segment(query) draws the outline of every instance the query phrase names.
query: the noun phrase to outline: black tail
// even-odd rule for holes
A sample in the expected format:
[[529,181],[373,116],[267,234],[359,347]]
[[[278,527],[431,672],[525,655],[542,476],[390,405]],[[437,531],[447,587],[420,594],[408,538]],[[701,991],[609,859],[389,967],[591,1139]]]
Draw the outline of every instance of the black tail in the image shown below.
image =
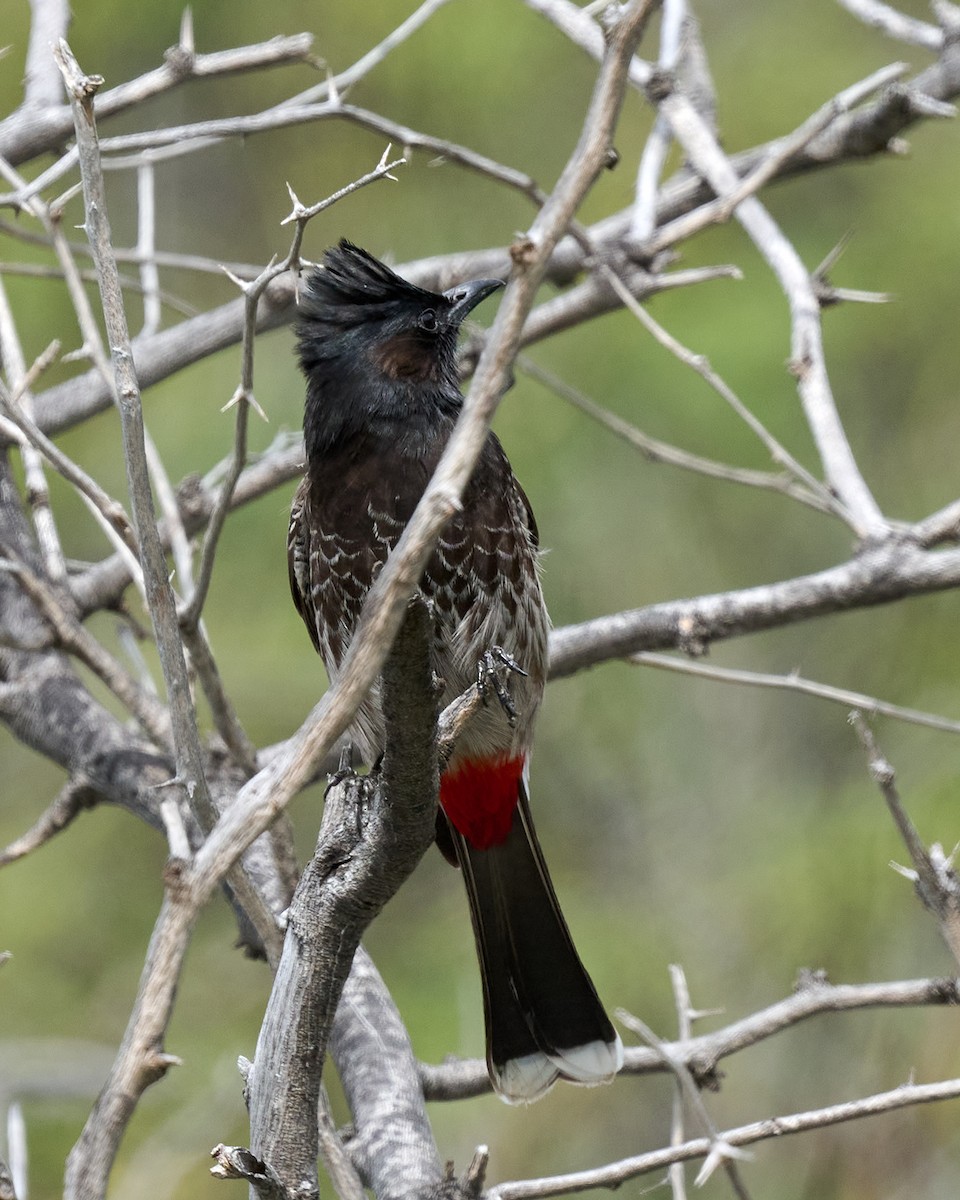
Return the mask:
[[489,1070],[495,1090],[510,1103],[527,1103],[539,1097],[560,1077],[583,1085],[610,1081],[622,1064],[622,1045],[579,958],[559,906],[532,823],[525,788],[522,784],[510,834],[503,843],[481,851],[471,847],[456,832],[452,833],[467,889],[482,975]]

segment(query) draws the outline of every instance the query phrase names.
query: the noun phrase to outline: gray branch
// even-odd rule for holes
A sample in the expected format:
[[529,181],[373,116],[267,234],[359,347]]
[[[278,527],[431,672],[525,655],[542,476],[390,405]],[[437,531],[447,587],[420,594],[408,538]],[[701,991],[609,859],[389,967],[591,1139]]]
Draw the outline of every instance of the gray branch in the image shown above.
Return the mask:
[[702,653],[711,642],[786,625],[824,615],[891,602],[960,585],[960,550],[927,551],[894,534],[877,544],[869,544],[846,563],[809,575],[747,589],[666,602],[598,618],[554,631],[551,641],[551,678],[564,677],[596,663],[646,650],[677,648],[693,654]]
[[346,1147],[365,1184],[373,1190],[379,1200],[398,1200],[435,1193],[443,1172],[426,1113],[417,1064],[405,1026],[371,959],[361,947],[357,952],[337,1012],[330,1043],[331,1054],[340,1075],[356,1131]]
[[[436,698],[429,654],[430,618],[422,601],[412,603],[384,668],[382,693],[387,736],[381,777],[372,785],[353,776],[329,790],[316,853],[304,871],[290,909],[284,948],[258,1041],[255,1061],[248,1078],[252,1152],[291,1195],[306,1198],[317,1194],[318,1112],[322,1067],[340,996],[363,931],[410,873],[433,841],[438,783],[436,752]],[[416,1174],[432,1173],[428,1158],[413,1156]],[[408,1187],[403,1177],[394,1177],[393,1187]]]

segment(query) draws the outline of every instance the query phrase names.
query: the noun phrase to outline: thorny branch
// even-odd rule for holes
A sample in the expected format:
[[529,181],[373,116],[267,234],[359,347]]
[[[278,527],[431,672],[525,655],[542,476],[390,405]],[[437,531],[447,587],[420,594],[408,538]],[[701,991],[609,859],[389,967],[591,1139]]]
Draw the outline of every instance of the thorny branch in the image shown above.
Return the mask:
[[[701,1087],[716,1089],[719,1085],[719,1064],[724,1058],[763,1041],[800,1022],[816,1016],[875,1008],[894,1008],[920,1006],[960,1005],[960,983],[955,977],[862,984],[831,984],[823,972],[801,971],[792,995],[713,1032],[662,1043],[660,1051],[647,1046],[626,1048],[623,1074],[663,1074],[667,1069],[663,1054],[690,1070]],[[485,1093],[490,1088],[483,1063],[475,1060],[460,1060],[438,1065],[422,1064],[420,1069],[424,1092],[429,1100],[459,1100]]]
[[[261,112],[98,139],[95,125],[187,81],[313,61],[308,34],[204,55],[196,52],[189,14],[162,67],[110,90],[81,72],[64,41],[69,13],[57,0],[34,0],[22,107],[0,124],[0,170],[12,190],[0,200],[43,227],[43,234],[16,233],[53,249],[76,309],[90,371],[37,392],[38,381],[60,353],[53,347],[28,368],[12,307],[0,285],[1,438],[21,454],[38,555],[26,534],[6,472],[1,480],[0,718],[71,769],[70,780],[31,831],[0,854],[0,866],[34,851],[108,794],[167,832],[170,848],[165,895],[120,1053],[68,1165],[67,1196],[99,1198],[126,1126],[144,1089],[178,1061],[162,1048],[184,957],[199,910],[224,879],[283,984],[304,985],[305,974],[280,962],[281,920],[297,872],[288,834],[267,830],[317,771],[383,663],[433,540],[458,499],[521,347],[624,306],[670,351],[704,378],[760,438],[780,473],[739,468],[653,439],[538,367],[518,364],[648,457],[725,480],[773,490],[846,521],[861,541],[846,561],[807,576],[618,613],[555,631],[551,647],[554,679],[617,656],[662,666],[654,648],[701,654],[713,640],[960,585],[959,526],[960,500],[909,526],[884,516],[849,446],[827,375],[818,310],[827,303],[876,295],[826,286],[820,269],[810,272],[758,197],[772,183],[856,157],[896,150],[901,132],[919,120],[950,115],[960,85],[957,13],[945,2],[936,6],[939,29],[871,0],[841,0],[854,15],[888,35],[937,53],[937,63],[904,86],[897,63],[840,92],[783,138],[737,154],[720,148],[710,71],[692,12],[679,0],[667,3],[658,67],[633,56],[653,3],[580,7],[562,0],[525,1],[601,64],[580,141],[552,191],[524,171],[346,100],[346,94],[445,4],[429,0],[354,65]],[[304,229],[312,216],[400,165],[385,153],[374,170],[317,204],[305,206],[291,190],[295,236],[282,262],[229,267],[243,297],[162,329],[160,268],[218,269],[213,261],[157,248],[153,183],[164,162],[230,138],[330,119],[433,153],[522,196],[536,209],[532,225],[510,245],[419,260],[399,269],[424,286],[445,287],[472,275],[512,276],[493,329],[465,349],[464,374],[476,371],[463,418],[413,523],[374,591],[342,678],[288,742],[258,753],[234,713],[202,624],[224,525],[234,511],[297,476],[303,458],[299,439],[285,439],[250,462],[246,425],[254,397],[254,338],[291,319]],[[363,958],[333,1021],[359,924],[336,950],[343,958],[331,971],[327,943],[317,943],[320,1005],[305,1011],[278,985],[256,1063],[246,1072],[252,1099],[252,1148],[217,1147],[218,1174],[248,1179],[261,1195],[284,1197],[315,1183],[318,1133],[340,1170],[346,1195],[370,1184],[381,1200],[422,1188],[440,1195],[479,1195],[487,1159],[484,1149],[461,1181],[443,1177],[403,1028],[373,967]],[[642,307],[658,291],[739,275],[736,267],[666,270],[666,251],[731,216],[740,222],[782,285],[793,332],[792,370],[823,469],[823,482],[758,420],[702,357],[687,350]],[[220,470],[173,488],[142,427],[141,390],[238,341],[241,349],[233,445]],[[673,1070],[703,1086],[715,1085],[719,1059],[812,1015],[867,1007],[958,1003],[955,979],[838,987],[807,977],[793,997],[712,1034],[700,1035],[628,1050],[625,1074]],[[487,1194],[507,1200],[606,1186],[691,1158],[723,1159],[756,1140],[960,1094],[956,1081],[921,1085],[685,1141],[678,1122],[672,1147],[570,1176],[497,1185]],[[611,159],[612,135],[627,84],[649,96],[659,109],[631,206],[586,227],[575,223],[580,202]],[[96,770],[60,742],[37,700],[35,664],[58,680],[59,697],[85,695],[65,656],[93,670],[140,726],[140,734],[93,724]],[[131,579],[144,591],[168,693],[162,702],[99,643],[82,621],[97,609],[121,608]],[[911,853],[911,876],[960,962],[953,863],[936,844],[927,852],[902,808],[889,767],[859,722],[872,769]],[[133,517],[51,439],[114,402],[120,411]],[[116,547],[110,558],[80,566],[65,558],[46,481],[49,465],[84,498]],[[669,666],[718,678],[783,687],[956,732],[956,722],[799,679],[726,672],[672,659]],[[137,246],[125,252],[111,246],[102,171],[136,171],[139,185]],[[323,1119],[319,1068],[330,1031],[358,1130],[348,1154]],[[488,1088],[480,1063],[421,1069],[422,1092],[433,1099],[474,1095]],[[117,261],[137,263],[145,306],[142,332],[129,339]],[[97,268],[112,364],[103,348],[76,260],[88,253]],[[80,168],[90,249],[68,242],[61,225]],[[227,753],[200,740],[193,702],[191,670],[199,677]],[[395,1034],[390,1061],[377,1061],[361,1016],[371,1002]],[[288,1076],[301,1108],[286,1125],[265,1082]],[[659,180],[671,136],[682,148],[688,164],[670,180]],[[401,1103],[382,1104],[384,1071],[408,1084]],[[51,150],[59,157],[27,180],[15,168]],[[71,102],[65,105],[48,47],[56,43]],[[314,1062],[285,1052],[307,1036]],[[168,554],[176,564],[179,599],[168,581]],[[476,695],[463,697],[458,720],[468,720]],[[560,292],[533,303],[544,280]],[[318,1027],[287,1026],[308,1011]],[[191,540],[204,533],[196,570]],[[286,944],[303,912],[294,906]]]
[[953,855],[946,855],[939,844],[934,844],[928,851],[906,812],[896,787],[893,767],[879,750],[871,730],[859,712],[853,712],[850,719],[868,757],[870,772],[881,791],[913,864],[913,869],[898,868],[907,878],[911,879],[922,902],[936,917],[941,934],[956,962],[960,965],[960,885],[953,864]]

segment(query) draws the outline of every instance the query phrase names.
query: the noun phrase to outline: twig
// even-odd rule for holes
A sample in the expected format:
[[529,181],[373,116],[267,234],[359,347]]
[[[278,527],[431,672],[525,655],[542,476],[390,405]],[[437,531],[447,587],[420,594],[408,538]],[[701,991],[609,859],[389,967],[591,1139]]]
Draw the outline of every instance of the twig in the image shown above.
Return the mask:
[[[344,120],[376,133],[403,146],[427,150],[439,158],[490,178],[525,195],[535,204],[543,203],[545,194],[529,175],[449,140],[429,135],[360,107],[343,103],[338,99],[316,104],[274,107],[255,114],[217,119],[104,138],[101,144],[102,153],[109,155],[127,155],[146,151],[159,152],[166,148],[171,156],[187,153],[224,139],[243,137],[326,120]],[[21,207],[74,166],[69,152],[39,178],[6,195],[0,194],[0,206]]]
[[630,656],[629,661],[636,664],[701,677],[719,682],[797,692],[866,712],[949,733],[960,734],[960,721],[948,719],[939,715],[896,705],[867,695],[839,688],[802,677],[797,671],[782,675],[727,668],[656,653],[641,652]]
[[[633,243],[642,244],[650,237],[656,226],[657,192],[660,178],[671,144],[671,136],[667,122],[658,113],[641,155],[635,188],[635,202],[628,236]],[[658,61],[659,70],[673,71],[681,51],[681,41],[684,21],[687,15],[686,0],[664,0]]]
[[586,395],[524,356],[517,359],[517,368],[581,411],[637,450],[650,462],[668,464],[721,480],[775,491],[789,496],[821,512],[833,512],[832,504],[829,499],[808,489],[796,479],[785,473],[781,474],[736,467],[683,450],[654,438],[600,405]]
[[153,162],[148,158],[138,166],[137,176],[138,196],[137,210],[138,220],[138,234],[136,252],[140,261],[140,279],[144,300],[144,315],[141,336],[148,336],[156,332],[160,327],[162,315],[159,271],[155,256],[156,249],[155,226],[155,174]]
[[[734,1148],[897,1110],[908,1106],[960,1098],[960,1078],[924,1085],[908,1083],[889,1091],[868,1096],[858,1100],[767,1119],[723,1131],[719,1136],[723,1143]],[[533,1200],[540,1197],[568,1194],[596,1188],[615,1188],[641,1175],[660,1170],[674,1162],[688,1161],[709,1155],[713,1144],[709,1137],[690,1140],[680,1147],[670,1147],[625,1159],[590,1170],[535,1180],[503,1183],[490,1188],[487,1194],[491,1200]]]
[[892,39],[936,51],[943,47],[943,31],[918,19],[906,15],[880,0],[837,0],[840,5],[864,23],[878,29]]
[[[47,576],[56,584],[66,579],[66,567],[61,542],[50,504],[50,500],[42,458],[33,444],[28,442],[21,447],[28,501],[32,510],[35,529]],[[6,373],[11,392],[16,394],[23,410],[29,414],[32,408],[31,389],[34,381],[49,363],[50,357],[44,354],[28,373],[16,326],[3,282],[0,276],[0,360]],[[0,383],[0,401],[10,417],[9,405],[3,403],[9,397]]]
[[[246,263],[234,262],[198,255],[155,249],[150,258],[158,267],[170,267],[180,270],[193,271],[222,276],[225,269],[238,276],[253,278],[260,272],[261,267]],[[53,243],[49,236],[31,232],[12,222],[0,219],[0,233],[29,245],[51,247]],[[44,268],[32,263],[15,264],[4,262],[0,267],[3,271],[14,273],[54,275],[53,269]],[[161,295],[166,304],[186,316],[196,316],[199,310],[182,299],[164,290]],[[116,262],[142,265],[144,258],[136,248],[114,247]],[[90,255],[89,243],[68,241],[68,247],[73,255]],[[125,290],[137,289],[142,285],[132,275],[122,279]],[[89,274],[83,273],[83,278],[95,280],[95,271]]]
[[[780,283],[790,307],[792,333],[791,371],[795,376],[807,421],[818,449],[830,490],[838,497],[860,537],[885,534],[888,525],[862,477],[839,418],[826,371],[817,301],[809,274],[795,250],[756,197],[748,197],[739,203],[735,215],[769,264]],[[736,173],[707,126],[685,98],[674,93],[661,100],[661,111],[665,112],[675,135],[698,170],[707,178],[718,197],[733,196],[739,184]]]
[[870,771],[884,798],[913,864],[913,870],[901,869],[901,873],[911,879],[922,902],[936,917],[941,934],[956,962],[960,965],[960,883],[954,870],[952,856],[946,856],[937,843],[928,851],[903,806],[896,787],[894,770],[878,748],[870,729],[859,712],[852,712],[850,720],[868,757]]
[[[0,276],[11,276],[62,281],[64,277],[63,271],[56,266],[22,262],[1,262],[0,267]],[[196,316],[198,311],[195,306],[188,304],[168,291],[161,290],[160,298],[163,303],[180,317]],[[128,275],[121,275],[121,284],[126,292],[139,292],[143,289],[138,279]],[[96,283],[95,270],[80,270],[80,278],[85,283]],[[52,244],[48,238],[39,237],[36,244],[47,245]],[[75,254],[77,247],[72,243],[68,243]],[[0,220],[0,232],[5,224]]]
[[65,41],[60,42],[56,55],[72,104],[86,200],[86,229],[96,264],[106,325],[112,354],[129,487],[140,546],[140,555],[146,580],[147,594],[170,706],[178,777],[187,795],[211,825],[214,815],[204,776],[196,721],[176,618],[176,613],[157,527],[147,465],[139,385],[133,365],[119,279],[110,248],[110,234],[93,110],[93,98],[102,83],[101,77],[84,75]]
[[826,487],[818,480],[770,433],[714,370],[706,356],[693,353],[660,325],[633,297],[620,279],[604,264],[602,269],[614,290],[629,310],[661,344],[704,379],[747,425],[762,443],[775,463],[784,467],[802,484],[817,497],[836,515],[851,525],[851,518]]
[[[326,1089],[322,1087],[318,1113],[318,1131],[319,1155],[325,1170],[332,1184],[338,1200],[366,1200],[366,1193],[361,1179],[348,1154],[334,1121]],[[363,951],[360,947],[354,960],[354,966]],[[345,1006],[338,1006],[338,1016]]]
[[[619,1010],[617,1014],[619,1020],[629,1028],[640,1035],[663,1060],[676,1079],[680,1103],[685,1098],[692,1111],[696,1113],[712,1144],[703,1166],[695,1181],[698,1187],[707,1180],[718,1165],[723,1165],[735,1194],[741,1200],[749,1200],[749,1195],[741,1178],[735,1160],[750,1157],[742,1151],[738,1151],[721,1136],[705,1106],[691,1072],[683,1062],[674,1058],[648,1025],[632,1014]],[[683,1141],[671,1139],[671,1146],[679,1145]]]
[[12,571],[53,631],[57,644],[83,662],[127,708],[150,738],[161,748],[169,749],[171,726],[169,712],[156,698],[140,686],[72,614],[58,598],[50,586],[24,563],[8,559],[0,561],[0,569]]
[[913,532],[919,544],[925,547],[932,547],[945,542],[955,542],[960,540],[960,499],[952,502],[940,510],[917,523],[913,528]]
[[270,263],[251,283],[233,278],[243,294],[244,313],[240,383],[226,407],[236,406],[234,444],[227,470],[209,520],[202,547],[197,582],[189,601],[180,614],[181,624],[186,630],[197,626],[208,593],[219,537],[231,506],[233,493],[246,462],[247,450],[247,422],[249,405],[256,405],[253,388],[254,349],[260,302],[275,279],[298,267],[303,234],[309,220],[345,197],[376,181],[393,178],[391,172],[404,162],[404,158],[388,161],[389,145],[375,168],[311,207],[304,207],[289,188],[294,210],[284,222],[295,221],[297,227],[290,250],[281,264]]
[[78,814],[98,801],[98,794],[81,776],[70,779],[30,829],[0,851],[0,868],[22,858],[44,845],[58,833],[70,825]]
[[449,0],[425,0],[418,8],[404,21],[348,68],[283,103],[285,105],[294,105],[343,94],[387,58],[390,53],[409,38]]
[[738,205],[781,173],[785,164],[794,158],[842,115],[850,111],[872,93],[879,90],[904,74],[907,69],[906,64],[894,63],[873,73],[865,79],[845,89],[826,103],[791,133],[769,144],[762,155],[732,191],[650,231],[645,240],[637,243],[637,251],[647,256],[653,256],[715,223],[724,223],[730,219]]
[[[312,42],[311,34],[303,33],[287,37],[277,37],[259,44],[205,54],[196,54],[190,47],[176,47],[168,51],[164,65],[135,79],[103,92],[97,108],[104,118],[118,114],[150,98],[178,86],[192,78],[208,78],[302,61],[309,58]],[[0,155],[16,165],[63,144],[73,131],[73,116],[69,104],[46,105],[39,113],[35,106],[24,106],[0,123]],[[65,23],[52,30],[37,30],[37,37],[65,32]],[[75,148],[63,156],[72,165],[77,162]],[[57,37],[52,35],[44,47],[48,55],[50,44],[57,45]],[[30,189],[21,199],[21,204],[36,192]],[[34,186],[43,187],[44,183],[34,180]]]
[[[675,1008],[677,1012],[678,1039],[683,1041],[691,1037],[691,1008],[685,975],[679,966],[671,965],[669,969]],[[670,1146],[678,1146],[685,1141],[685,1135],[683,1085],[678,1078],[674,1088],[672,1101]],[[670,1183],[673,1200],[686,1200],[685,1176],[682,1164],[674,1163],[668,1169],[668,1179]]]
[[[920,1006],[960,1006],[960,981],[954,978],[927,979],[861,984],[830,984],[822,972],[802,971],[792,995],[714,1032],[697,1036],[685,1041],[664,1044],[674,1060],[685,1063],[702,1087],[717,1086],[717,1066],[722,1059],[763,1041],[800,1022],[819,1015],[855,1011],[867,1008],[894,1008]],[[450,1100],[467,1098],[487,1092],[490,1087],[485,1065],[477,1060],[466,1060],[437,1066],[421,1064],[421,1077],[427,1100]],[[622,1074],[663,1073],[666,1069],[662,1056],[647,1046],[626,1049]]]
[[3,1176],[0,1180],[0,1185],[7,1194],[8,1200],[16,1200],[17,1196],[25,1200],[28,1194],[28,1157],[26,1124],[21,1104],[15,1101],[9,1107],[6,1117],[6,1141],[10,1159],[9,1169],[3,1163]]

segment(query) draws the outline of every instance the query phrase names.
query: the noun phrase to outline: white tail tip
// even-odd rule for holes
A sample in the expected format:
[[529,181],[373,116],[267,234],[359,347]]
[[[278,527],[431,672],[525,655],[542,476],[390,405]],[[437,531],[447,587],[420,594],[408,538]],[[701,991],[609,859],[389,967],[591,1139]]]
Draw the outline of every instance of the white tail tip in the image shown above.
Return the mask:
[[618,1035],[612,1043],[597,1041],[549,1054],[540,1051],[511,1060],[502,1066],[494,1069],[493,1078],[496,1091],[505,1102],[511,1104],[529,1104],[546,1094],[559,1077],[579,1085],[592,1086],[610,1082],[623,1066],[623,1045]]

